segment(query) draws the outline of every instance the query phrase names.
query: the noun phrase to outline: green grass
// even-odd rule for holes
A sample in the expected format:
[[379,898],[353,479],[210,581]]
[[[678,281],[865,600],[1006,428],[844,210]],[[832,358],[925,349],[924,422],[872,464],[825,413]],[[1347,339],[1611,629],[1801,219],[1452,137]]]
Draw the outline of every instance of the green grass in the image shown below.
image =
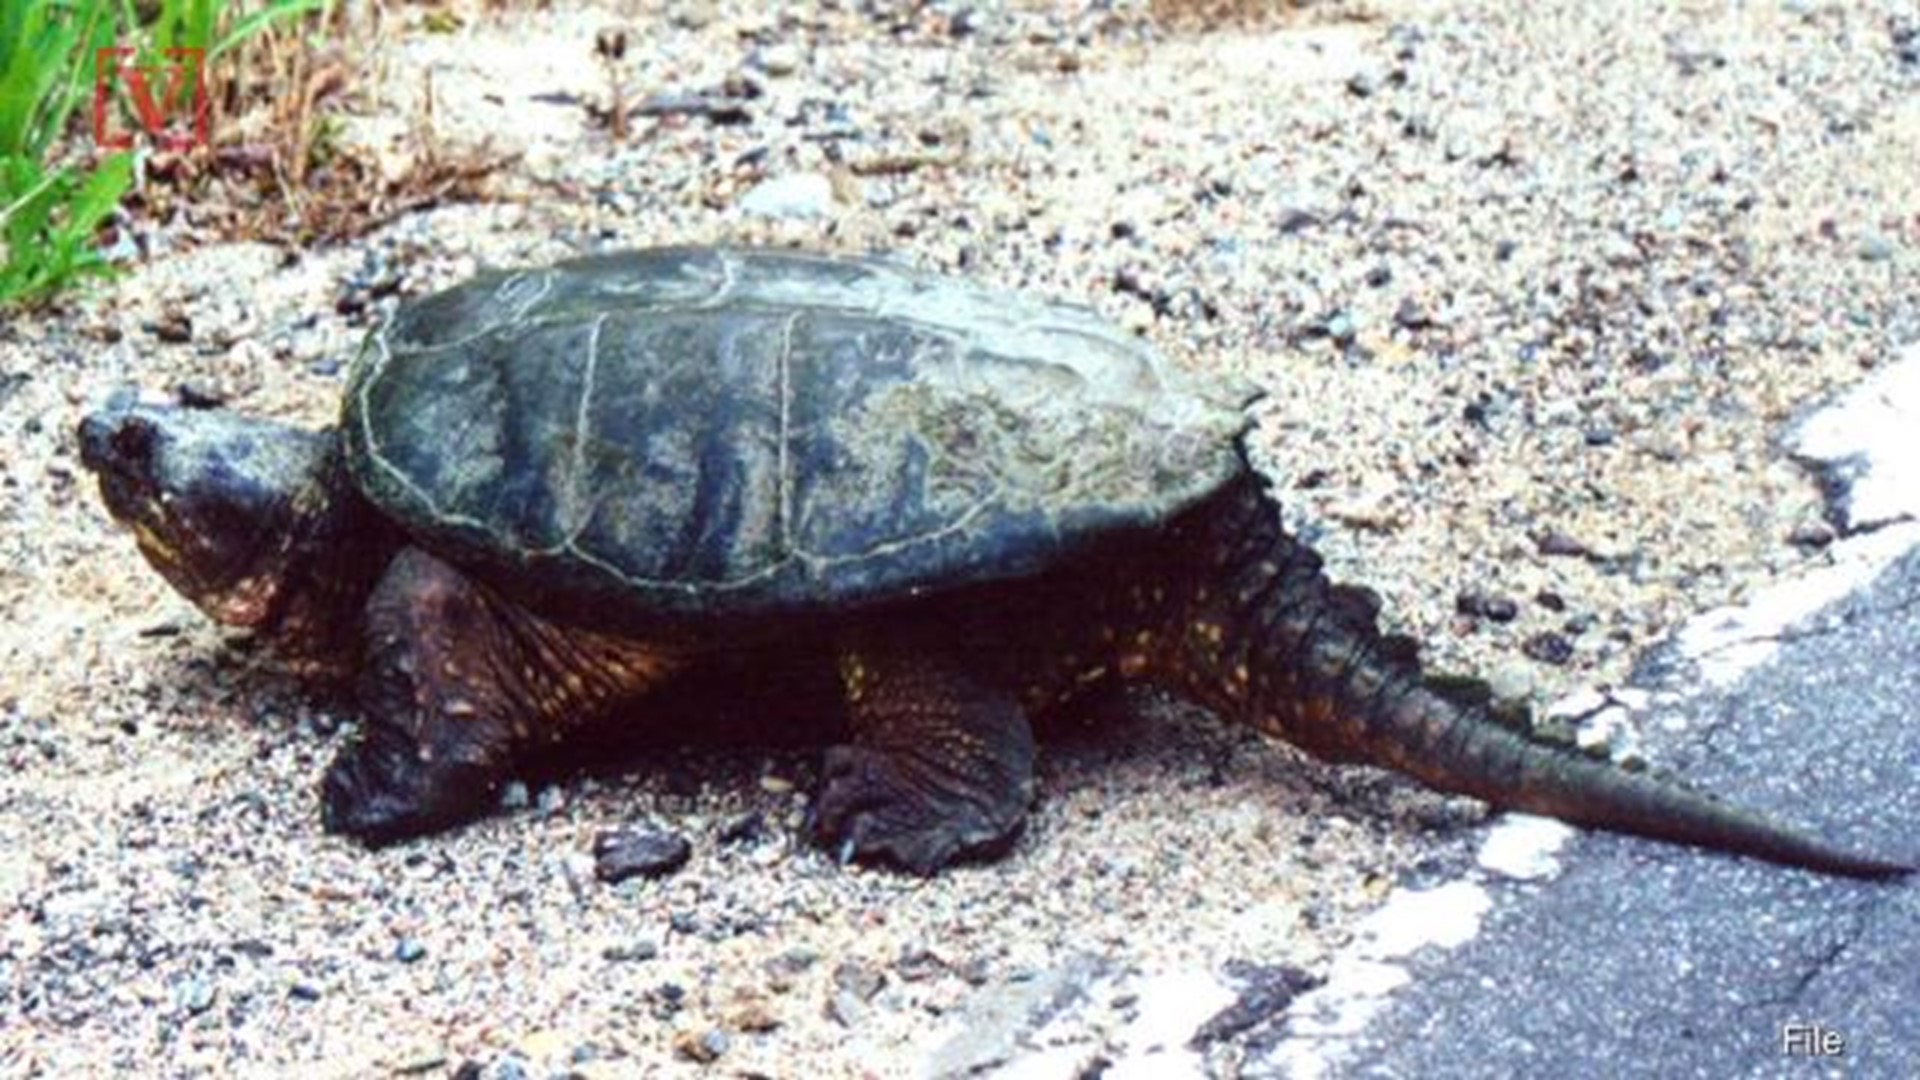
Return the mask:
[[155,17],[142,24],[130,0],[0,0],[0,271],[0,307],[39,302],[82,279],[113,273],[94,245],[95,234],[133,184],[133,160],[123,151],[89,162],[75,130],[75,112],[92,98],[96,50],[115,45],[132,46],[148,61],[176,48],[200,49],[209,68],[237,46],[277,21],[324,9],[330,0],[270,0],[244,15],[230,0],[163,0]]
[[55,147],[67,130],[77,105],[91,96],[91,65],[82,59],[113,43],[120,15],[106,0],[19,0],[0,5],[0,242],[6,249],[0,268],[0,305],[38,300],[77,279],[106,272],[108,266],[94,249],[91,238],[132,183],[131,161],[126,154],[114,154],[86,171],[53,163]]

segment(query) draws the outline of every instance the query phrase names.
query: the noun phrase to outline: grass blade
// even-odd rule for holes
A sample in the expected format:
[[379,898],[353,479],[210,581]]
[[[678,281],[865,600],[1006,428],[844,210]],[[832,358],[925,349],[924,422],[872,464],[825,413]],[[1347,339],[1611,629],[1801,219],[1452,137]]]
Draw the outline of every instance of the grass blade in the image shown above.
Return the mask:
[[100,163],[75,195],[69,205],[63,229],[88,241],[117,206],[133,183],[132,155],[126,151],[109,156]]
[[207,57],[209,63],[231,49],[241,44],[258,33],[271,23],[279,20],[325,10],[331,0],[282,0],[249,15],[238,22],[221,41],[210,50]]

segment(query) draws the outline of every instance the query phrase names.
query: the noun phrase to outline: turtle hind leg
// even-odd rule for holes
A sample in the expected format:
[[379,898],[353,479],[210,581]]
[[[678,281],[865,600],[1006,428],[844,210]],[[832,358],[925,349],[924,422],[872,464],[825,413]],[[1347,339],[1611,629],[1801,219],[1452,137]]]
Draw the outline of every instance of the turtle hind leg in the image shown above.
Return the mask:
[[958,859],[997,854],[1017,838],[1033,796],[1034,739],[1026,716],[1012,694],[970,674],[961,663],[938,651],[916,652],[894,645],[845,649],[840,664],[853,731],[852,742],[828,750],[814,817],[815,840],[842,857],[887,862],[925,876]]
[[364,734],[335,759],[322,786],[323,827],[377,846],[463,824],[486,812],[523,750],[536,741],[557,742],[580,722],[655,684],[673,665],[635,644],[551,624],[497,598],[442,561],[410,547],[394,559],[367,605],[365,663],[359,689]]

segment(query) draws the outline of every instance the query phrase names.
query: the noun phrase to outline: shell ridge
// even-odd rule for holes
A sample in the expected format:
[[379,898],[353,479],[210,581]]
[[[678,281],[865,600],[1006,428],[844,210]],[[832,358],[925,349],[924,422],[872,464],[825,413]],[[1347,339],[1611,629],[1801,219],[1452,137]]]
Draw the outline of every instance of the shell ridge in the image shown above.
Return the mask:
[[436,518],[452,521],[469,527],[484,528],[483,523],[469,516],[443,510],[429,493],[382,453],[372,425],[373,410],[369,401],[373,387],[385,373],[392,356],[385,331],[374,335],[372,340],[379,348],[379,359],[371,364],[358,389],[360,422],[363,443],[370,462],[393,479],[409,497],[421,503]]
[[585,529],[592,516],[591,512],[582,514],[580,504],[580,478],[586,466],[586,447],[590,422],[590,413],[596,380],[602,330],[611,315],[603,312],[591,325],[588,336],[587,354],[582,376],[582,389],[576,406],[570,464],[567,471],[564,503],[568,517],[566,545],[570,547]]
[[791,553],[795,548],[792,527],[792,501],[794,481],[791,462],[790,443],[792,424],[792,391],[791,370],[794,330],[804,312],[795,310],[783,323],[781,347],[777,362],[779,412],[776,442],[777,463],[776,474],[776,531],[780,552]]
[[727,249],[719,249],[715,254],[723,278],[710,297],[692,306],[697,309],[710,309],[717,308],[727,303],[732,299],[739,280],[739,265]]
[[809,566],[818,568],[835,566],[894,554],[920,544],[932,542],[965,530],[1004,493],[997,482],[982,499],[947,523],[936,529],[892,540],[883,541],[861,550],[843,555],[829,555],[811,552],[800,552]]

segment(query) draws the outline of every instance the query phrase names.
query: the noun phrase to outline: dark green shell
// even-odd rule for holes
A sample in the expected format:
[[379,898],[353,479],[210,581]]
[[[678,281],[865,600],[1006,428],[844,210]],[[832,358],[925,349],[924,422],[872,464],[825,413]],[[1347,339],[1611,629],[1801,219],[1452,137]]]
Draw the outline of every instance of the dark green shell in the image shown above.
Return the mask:
[[406,304],[368,340],[352,370],[342,418],[350,465],[363,493],[430,549],[525,594],[636,616],[825,611],[925,590],[1032,574],[1110,531],[1147,528],[1214,490],[1242,468],[1236,447],[1248,394],[1181,374],[1143,343],[1080,309],[995,291],[885,263],[766,250],[670,248],[584,259],[537,270],[493,274]]

